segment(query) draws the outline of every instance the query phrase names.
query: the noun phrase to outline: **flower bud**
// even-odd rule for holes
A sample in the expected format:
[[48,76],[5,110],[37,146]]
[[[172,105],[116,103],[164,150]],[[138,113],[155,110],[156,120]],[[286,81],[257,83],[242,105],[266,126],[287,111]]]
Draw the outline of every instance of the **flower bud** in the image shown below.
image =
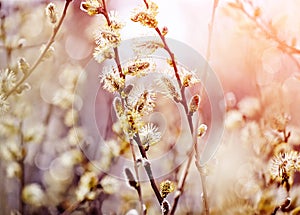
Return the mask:
[[18,67],[20,71],[24,74],[25,74],[29,71],[30,67],[28,63],[25,59],[26,58],[20,58],[18,62]]
[[160,185],[160,191],[162,198],[164,198],[170,193],[174,191],[175,187],[174,183],[168,180],[161,182]]
[[54,24],[57,22],[57,16],[56,7],[53,3],[49,3],[46,8],[45,11],[48,18],[51,23]]
[[189,113],[192,114],[198,110],[200,103],[201,100],[199,95],[194,95],[191,100],[189,106]]
[[164,36],[168,33],[168,29],[165,25],[165,27],[163,27],[162,32],[163,37]]
[[122,105],[121,99],[119,97],[115,97],[114,102],[113,100],[113,105],[116,113],[118,117],[121,117],[124,113],[124,109]]
[[197,134],[197,136],[201,138],[202,137],[204,136],[207,130],[207,125],[205,124],[201,124],[198,129]]
[[138,185],[138,184],[135,179],[130,169],[129,168],[125,168],[125,175],[128,181],[129,186],[135,188],[133,189],[137,189]]

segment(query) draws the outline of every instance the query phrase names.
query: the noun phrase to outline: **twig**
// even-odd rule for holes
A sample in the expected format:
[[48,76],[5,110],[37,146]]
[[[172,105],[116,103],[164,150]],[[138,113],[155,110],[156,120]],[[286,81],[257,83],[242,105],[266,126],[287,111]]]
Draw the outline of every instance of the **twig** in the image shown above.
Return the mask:
[[11,60],[12,54],[12,47],[8,46],[7,46],[6,42],[7,44],[7,37],[5,27],[6,16],[4,15],[2,15],[1,20],[0,28],[1,32],[0,38],[2,39],[4,46],[4,47],[6,50],[6,63],[8,68],[9,68]]
[[[162,204],[163,200],[163,199],[160,194],[158,187],[157,187],[155,179],[154,179],[150,163],[148,164],[150,165],[145,165],[144,167],[150,181],[151,186],[155,194],[160,205]],[[120,76],[120,77],[125,79],[126,76],[123,73],[122,67],[120,62],[120,58],[118,52],[118,47],[114,48],[115,57],[114,59],[117,65]],[[135,140],[138,146],[140,153],[143,158],[147,159],[146,151],[144,149],[144,147],[143,147],[138,133],[136,133],[133,139]],[[109,18],[106,5],[105,0],[102,0],[102,4],[103,6],[101,12],[104,16],[109,26],[111,25],[111,21]]]
[[25,185],[25,167],[24,163],[25,157],[24,138],[22,128],[24,123],[20,122],[19,127],[19,133],[21,153],[21,158],[18,162],[21,168],[20,181],[19,199],[19,208],[20,214],[25,215],[25,204],[22,199],[22,192]]
[[61,215],[68,215],[72,213],[72,212],[76,210],[87,201],[85,200],[81,201],[79,201],[74,203],[65,210]]
[[52,34],[46,45],[44,49],[33,65],[30,69],[12,89],[3,96],[6,98],[7,98],[18,89],[19,86],[24,83],[35,70],[39,64],[40,64],[47,53],[49,49],[54,42],[57,34],[66,16],[67,10],[72,0],[66,0],[65,3],[62,15],[61,16],[57,25],[53,29]]
[[191,153],[187,153],[189,154],[189,158],[186,166],[183,172],[183,173],[182,177],[180,181],[176,192],[177,192],[174,198],[174,202],[171,209],[170,215],[174,215],[177,208],[178,203],[180,198],[183,193],[185,184],[189,171],[191,164],[192,159],[190,159],[191,158],[193,158],[194,151],[193,149]]
[[[115,57],[114,59],[117,65],[118,71],[120,75],[120,77],[125,79],[125,74],[124,76],[122,68],[121,66],[120,59],[118,51],[118,48],[116,47],[112,50],[114,50]],[[112,25],[111,24],[111,21],[108,15],[107,9],[106,5],[105,0],[102,0],[103,10],[101,11],[104,16],[106,19],[108,26]]]
[[200,96],[203,96],[204,88],[205,84],[207,80],[208,68],[208,62],[210,61],[211,55],[211,49],[212,39],[214,27],[215,19],[215,15],[219,0],[214,0],[214,1],[211,18],[210,22],[208,26],[208,38],[206,50],[206,59],[207,63],[205,64],[204,73],[203,83],[201,86],[200,92]]
[[[297,60],[293,54],[300,54],[300,50],[296,48],[293,46],[289,45],[283,40],[282,40],[277,36],[276,31],[271,25],[272,24],[266,24],[265,21],[260,18],[260,16],[255,15],[255,13],[252,15],[246,10],[244,4],[239,1],[235,4],[231,4],[231,6],[240,10],[253,22],[254,22],[259,29],[265,34],[267,38],[269,38],[274,41],[278,44],[278,48],[287,54],[295,63],[298,68],[300,67],[298,60]],[[255,12],[255,9],[251,1],[246,1],[251,7]]]
[[[156,27],[155,30],[158,34],[164,44],[164,48],[168,53],[171,58],[172,64],[177,82],[180,89],[182,100],[178,102],[180,102],[184,108],[187,118],[189,125],[189,127],[192,137],[194,132],[191,113],[189,114],[186,97],[185,96],[185,88],[182,86],[175,59],[174,55],[167,44],[164,36],[158,27]],[[186,180],[189,170],[191,162],[193,158],[194,151],[195,151],[197,160],[199,160],[199,155],[197,151],[197,141],[195,141],[190,151],[190,155],[187,162],[187,165],[184,171],[182,180],[178,189],[178,195],[175,196],[173,205],[171,210],[171,214],[174,214],[178,205],[179,199],[182,194]],[[218,0],[215,0],[214,3],[211,21],[209,28],[208,44],[207,51],[207,61],[210,57],[210,54],[213,28],[215,13],[218,4]],[[207,214],[209,214],[209,209],[208,202],[207,193],[205,185],[205,177],[202,172],[204,171],[199,171],[201,178],[202,184],[201,182],[203,193],[203,200],[205,212]],[[200,93],[201,96],[204,88],[204,83],[203,84]],[[207,66],[205,72],[205,77],[204,81],[206,80]],[[147,9],[149,7],[146,5]]]
[[[205,65],[203,82],[201,86],[200,95],[202,98],[204,91],[204,87],[206,83],[207,79],[208,69],[208,62],[210,61],[211,55],[211,48],[213,33],[215,21],[215,16],[216,10],[218,6],[219,0],[214,0],[211,18],[208,29],[208,39],[206,53],[206,59],[207,63]],[[201,179],[203,198],[204,207],[205,211],[205,214],[209,214],[209,209],[208,196],[206,188],[206,175],[204,174],[204,170],[202,165],[200,163],[200,153],[199,155],[197,140],[195,143],[195,163]]]
[[[38,44],[29,45],[19,46],[15,46],[11,47],[12,50],[21,49],[29,49],[38,47],[44,44],[45,43],[40,43]],[[3,45],[0,45],[0,49],[7,49],[7,46]]]
[[131,139],[130,144],[131,150],[134,163],[135,174],[136,176],[136,180],[138,184],[136,187],[137,192],[139,197],[139,200],[141,205],[141,209],[140,213],[144,215],[146,214],[144,208],[144,206],[142,194],[140,182],[139,173],[136,157],[132,141]]
[[[153,190],[160,205],[162,204],[163,200],[163,199],[160,194],[159,190],[156,184],[156,182],[153,176],[153,172],[152,171],[150,162],[147,162],[147,164],[144,164],[144,168],[145,168],[147,174],[150,181],[151,186]],[[139,134],[135,134],[134,139],[135,141],[138,145],[139,150],[141,154],[144,159],[148,160],[147,156],[141,141]]]

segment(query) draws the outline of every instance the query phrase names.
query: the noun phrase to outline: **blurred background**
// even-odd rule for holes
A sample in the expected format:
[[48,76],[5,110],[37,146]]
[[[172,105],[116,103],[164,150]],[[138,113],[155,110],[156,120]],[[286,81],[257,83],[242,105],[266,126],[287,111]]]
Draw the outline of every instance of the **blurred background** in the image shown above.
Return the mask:
[[[290,192],[271,177],[269,167],[272,163],[272,158],[281,153],[299,152],[300,134],[299,124],[300,86],[299,42],[300,28],[299,9],[300,2],[296,0],[283,1],[217,0],[161,0],[156,2],[159,8],[157,18],[159,28],[168,27],[167,37],[175,39],[193,48],[203,56],[217,75],[223,87],[227,113],[225,120],[225,129],[220,149],[207,166],[207,186],[211,212],[217,214],[269,214],[289,196],[292,200],[289,207],[278,209],[278,214],[299,214],[299,176],[297,171],[290,176]],[[122,173],[118,168],[118,156],[132,159],[126,142],[110,140],[114,116],[112,105],[113,95],[103,90],[100,86],[98,76],[103,66],[93,61],[94,35],[104,21],[103,16],[89,16],[80,9],[81,0],[73,0],[49,54],[26,81],[30,89],[8,99],[11,109],[0,118],[0,214],[61,214],[66,211],[71,214],[134,214],[131,209],[139,210],[139,201],[135,191],[129,188],[124,181],[111,177],[109,171]],[[56,6],[59,18],[62,13],[65,1],[11,0],[1,0],[0,5],[0,70],[3,75],[7,69],[13,71],[18,81],[23,75],[18,67],[21,57],[32,66],[41,52],[41,48],[50,38],[53,28],[45,13],[46,6],[52,1]],[[166,101],[162,98],[157,113],[151,119],[171,137],[164,139],[168,144],[153,147],[151,156],[155,157],[172,148],[172,142],[181,136],[183,142],[190,140],[181,130],[181,113],[175,103],[165,105]],[[135,0],[107,0],[107,9],[117,11],[125,26],[121,32],[122,40],[143,36],[155,36],[154,31],[131,21],[132,10],[144,2]],[[177,214],[201,214],[202,209],[200,176],[193,164],[178,209]],[[179,157],[176,152],[155,172],[162,176],[158,181],[170,178],[177,183],[181,172],[175,168]],[[148,182],[142,183],[145,203],[148,207],[148,214],[161,213]],[[101,190],[89,187],[95,178]],[[167,197],[171,204],[175,193]],[[1,82],[7,81],[2,74]],[[81,195],[88,199],[84,202]],[[84,179],[90,183],[84,185]]]

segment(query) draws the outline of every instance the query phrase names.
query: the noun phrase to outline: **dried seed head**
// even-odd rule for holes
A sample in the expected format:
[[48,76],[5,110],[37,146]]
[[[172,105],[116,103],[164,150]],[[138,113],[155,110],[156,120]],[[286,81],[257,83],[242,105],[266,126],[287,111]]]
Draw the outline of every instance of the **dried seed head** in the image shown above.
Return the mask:
[[189,113],[192,114],[198,110],[200,103],[201,100],[199,95],[194,95],[191,100],[189,106]]
[[52,2],[48,4],[45,10],[47,16],[49,20],[52,24],[55,24],[57,21],[57,15],[56,8],[55,4],[53,4]]

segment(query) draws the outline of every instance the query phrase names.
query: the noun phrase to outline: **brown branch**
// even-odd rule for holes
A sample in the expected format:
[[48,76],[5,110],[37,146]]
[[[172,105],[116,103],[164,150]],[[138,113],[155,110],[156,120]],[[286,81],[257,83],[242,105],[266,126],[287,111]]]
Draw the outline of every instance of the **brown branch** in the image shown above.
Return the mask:
[[[151,186],[153,190],[160,205],[162,204],[163,200],[163,199],[160,194],[159,190],[156,184],[156,182],[153,176],[153,173],[151,167],[150,161],[148,161],[144,166],[145,169],[147,174],[150,181]],[[138,146],[139,150],[141,154],[144,159],[148,160],[147,156],[141,141],[139,134],[138,133],[134,136],[133,140],[134,139]]]
[[[118,48],[116,47],[114,48],[113,48],[115,56],[115,58],[114,59],[117,65],[118,71],[120,75],[120,77],[125,79],[125,74],[124,76],[123,71],[121,65],[120,58],[118,52]],[[107,6],[106,5],[105,0],[102,0],[102,3],[103,7],[101,11],[101,12],[104,16],[107,22],[108,26],[111,26],[111,21],[108,14],[107,10]]]
[[[163,199],[160,194],[159,190],[156,184],[151,167],[150,162],[149,165],[145,165],[144,167],[148,176],[152,188],[155,194],[160,205],[162,204],[163,200]],[[139,150],[141,155],[144,159],[148,159],[147,156],[146,152],[142,144],[138,133],[137,132],[133,139],[135,140],[138,145]],[[117,65],[120,76],[121,78],[122,76],[125,80],[125,76],[122,69],[118,52],[118,47],[114,48],[115,58],[114,58]],[[102,0],[102,4],[103,6],[102,11],[101,11],[105,18],[109,26],[111,25],[111,21],[109,18],[106,5],[105,0]],[[133,156],[135,156],[134,153]],[[136,161],[135,164],[136,166]]]
[[131,150],[133,158],[134,164],[135,173],[136,177],[136,180],[138,184],[137,184],[136,188],[139,198],[139,199],[141,206],[141,214],[146,215],[145,211],[144,210],[144,206],[142,194],[140,182],[138,167],[135,153],[132,141],[131,139],[130,144]]
[[146,5],[147,10],[149,8],[149,4],[148,4],[147,0],[143,0],[145,5]]
[[[179,87],[182,99],[180,102],[184,108],[187,118],[191,135],[194,136],[194,130],[192,120],[192,115],[189,113],[188,108],[187,102],[185,94],[185,89],[182,85],[178,71],[177,65],[175,59],[174,52],[173,54],[166,42],[165,37],[161,32],[159,28],[157,26],[155,29],[162,41],[164,45],[164,48],[168,53],[171,58],[172,64],[174,71],[175,76]],[[176,210],[179,200],[183,192],[186,180],[193,157],[195,151],[196,157],[198,161],[200,156],[199,156],[197,148],[197,140],[194,140],[193,146],[190,149],[188,154],[190,155],[188,159],[186,168],[185,168],[181,182],[178,188],[179,193],[175,196],[173,205],[171,209],[171,213],[169,214],[174,214]],[[209,38],[207,52],[207,57],[209,60],[210,56],[210,53],[213,28],[215,13],[216,7],[217,9],[218,0],[215,0],[214,3],[211,22],[209,29]],[[201,182],[203,193],[203,201],[206,215],[207,213],[208,215],[209,211],[207,193],[205,185],[205,176],[201,173],[204,171],[199,171],[202,183]],[[203,83],[201,93],[203,90],[204,85]]]
[[180,185],[179,183],[177,190],[177,194],[175,195],[173,204],[171,210],[170,215],[174,215],[177,208],[178,203],[181,196],[183,194],[184,188],[189,171],[191,165],[194,152],[194,150],[192,150],[191,153],[187,153],[189,154],[189,158],[187,162],[187,164],[184,170],[182,178],[180,181]]
[[[258,28],[265,34],[267,38],[269,38],[274,41],[278,44],[278,48],[287,54],[295,63],[298,68],[300,67],[298,61],[293,54],[300,54],[300,50],[294,47],[289,45],[283,40],[282,40],[277,36],[276,31],[270,24],[266,24],[264,20],[259,17],[261,16],[256,16],[254,12],[253,15],[251,14],[246,10],[244,5],[240,2],[236,4],[232,5],[233,7],[238,9],[242,11],[251,21],[255,23]],[[255,9],[253,5],[250,1],[246,1],[251,7],[255,12]]]
[[65,3],[62,15],[61,16],[57,25],[53,29],[52,34],[46,45],[46,46],[43,51],[37,59],[33,65],[30,69],[22,78],[10,91],[6,93],[4,97],[7,98],[18,89],[19,86],[24,83],[35,70],[39,64],[40,64],[47,53],[49,49],[54,42],[57,34],[62,25],[63,22],[66,16],[67,11],[69,6],[72,1],[73,0],[66,0]]

